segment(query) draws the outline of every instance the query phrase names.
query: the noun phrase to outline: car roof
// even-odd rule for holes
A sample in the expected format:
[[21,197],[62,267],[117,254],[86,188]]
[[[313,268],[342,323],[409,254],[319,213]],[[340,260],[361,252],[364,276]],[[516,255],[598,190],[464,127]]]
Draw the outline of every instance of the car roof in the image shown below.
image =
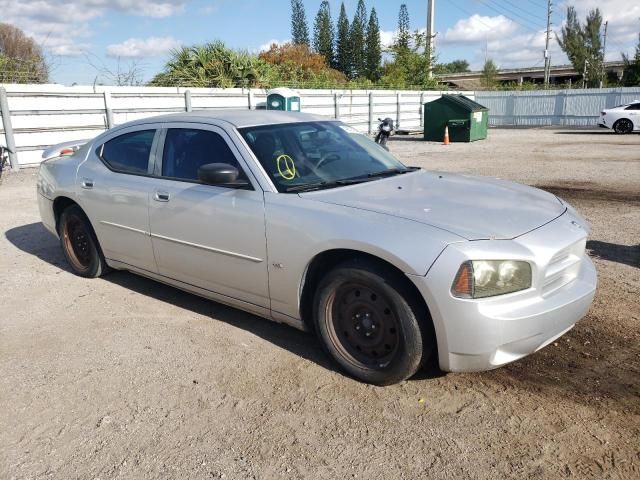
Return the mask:
[[216,123],[222,121],[232,125],[237,128],[276,124],[334,120],[332,118],[297,112],[278,111],[268,110],[245,110],[221,110],[217,111],[207,110],[178,113],[149,117],[128,122],[117,127],[129,127],[148,123],[179,122],[212,123]]

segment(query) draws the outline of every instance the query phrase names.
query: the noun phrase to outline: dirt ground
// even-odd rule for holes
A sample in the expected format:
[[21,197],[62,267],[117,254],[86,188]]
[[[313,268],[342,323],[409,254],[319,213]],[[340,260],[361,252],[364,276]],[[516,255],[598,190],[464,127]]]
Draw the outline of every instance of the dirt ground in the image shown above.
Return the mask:
[[71,275],[56,240],[40,225],[35,196],[35,169],[3,176],[0,191],[0,479],[37,478],[75,479],[148,478],[152,479],[339,478],[393,479],[442,478],[601,478],[640,479],[640,135],[618,136],[603,131],[533,130],[491,130],[488,141],[446,146],[396,136],[389,147],[407,163],[433,169],[503,177],[546,188],[570,201],[594,226],[588,246],[599,272],[599,288],[591,311],[571,332],[543,350],[514,364],[486,373],[444,375],[432,370],[399,385],[383,388],[364,385],[340,374],[311,336],[121,271],[93,281]]

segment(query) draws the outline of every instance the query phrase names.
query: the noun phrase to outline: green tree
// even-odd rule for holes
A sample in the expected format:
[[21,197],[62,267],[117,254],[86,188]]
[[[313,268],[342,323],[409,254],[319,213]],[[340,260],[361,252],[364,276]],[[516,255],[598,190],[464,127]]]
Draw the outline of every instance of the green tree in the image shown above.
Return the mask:
[[354,18],[351,25],[350,34],[350,45],[352,72],[352,77],[366,77],[366,48],[365,39],[367,23],[367,14],[364,0],[359,0]]
[[16,27],[10,24],[0,23],[0,83],[45,83],[48,81],[49,69],[41,48],[32,38],[25,35],[23,31]]
[[591,10],[587,16],[584,24],[580,23],[574,7],[568,7],[566,23],[562,29],[560,36],[556,35],[558,43],[569,59],[575,69],[581,73],[586,70],[585,84],[589,86],[598,86],[601,75],[603,58],[600,32],[602,24],[602,18],[599,9]]
[[291,18],[292,36],[292,42],[297,45],[310,45],[309,32],[306,17],[304,6],[302,0],[291,0],[291,4],[292,14]]
[[369,19],[366,38],[366,75],[369,80],[376,82],[380,79],[380,67],[382,56],[382,49],[381,44],[379,22],[375,8],[372,8]]
[[315,19],[314,30],[314,48],[316,52],[320,54],[325,58],[327,65],[335,66],[334,55],[334,33],[329,2],[324,0],[321,4]]
[[495,88],[497,81],[496,79],[498,70],[493,60],[488,58],[485,63],[482,72],[481,83],[484,88],[488,89]]
[[396,39],[395,44],[396,49],[400,51],[409,51],[411,38],[410,21],[408,10],[406,4],[401,4],[399,12],[398,23],[398,31]]
[[336,65],[336,69],[350,77],[351,72],[350,39],[350,26],[344,3],[342,3],[337,24],[336,45],[336,56],[335,61]]
[[424,50],[426,35],[416,30],[409,38],[409,43],[410,47],[407,49],[402,45],[398,46],[397,42],[392,45],[390,50],[393,56],[393,61],[386,63],[383,68],[384,72],[382,82],[390,87],[399,88],[424,88],[426,89],[437,88],[437,81],[428,77],[430,61]]
[[434,64],[434,74],[440,74],[461,73],[470,71],[469,64],[466,60],[459,59],[451,62],[446,63]]
[[622,55],[625,66],[623,77],[623,84],[626,86],[640,86],[640,33],[639,38],[638,44],[635,49],[635,54],[633,58],[629,58],[629,56],[625,54]]

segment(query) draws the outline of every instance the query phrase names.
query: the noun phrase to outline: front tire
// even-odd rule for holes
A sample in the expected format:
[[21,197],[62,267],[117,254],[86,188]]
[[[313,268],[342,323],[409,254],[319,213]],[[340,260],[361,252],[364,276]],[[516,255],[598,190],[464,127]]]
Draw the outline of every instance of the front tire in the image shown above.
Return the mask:
[[617,121],[616,121],[614,125],[613,126],[614,131],[618,134],[628,134],[632,132],[633,130],[633,123],[628,119],[621,119]]
[[414,375],[420,367],[424,358],[429,357],[434,348],[433,335],[423,335],[422,322],[428,319],[426,314],[394,273],[371,262],[361,261],[352,261],[339,266],[327,274],[320,283],[315,300],[315,327],[322,344],[330,356],[350,375],[364,382],[382,386],[398,383]]
[[107,273],[109,269],[100,248],[94,231],[87,216],[78,205],[71,205],[62,212],[59,222],[59,236],[63,252],[74,273],[80,276],[88,278],[95,278]]

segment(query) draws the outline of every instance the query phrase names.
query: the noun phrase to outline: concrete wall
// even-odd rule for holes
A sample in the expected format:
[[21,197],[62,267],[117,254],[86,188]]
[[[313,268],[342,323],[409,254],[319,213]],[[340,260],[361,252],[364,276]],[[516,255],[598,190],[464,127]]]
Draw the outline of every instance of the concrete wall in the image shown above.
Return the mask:
[[[266,91],[255,89],[211,89],[147,87],[65,87],[57,85],[0,85],[5,88],[16,146],[18,163],[22,166],[39,164],[43,149],[61,142],[95,137],[107,128],[135,119],[174,112],[186,112],[189,95],[192,110],[254,109],[266,103]],[[434,91],[300,90],[302,107],[305,112],[339,119],[364,132],[376,130],[378,117],[391,117],[403,129],[421,129],[422,104],[440,97],[443,92]],[[0,132],[0,144],[6,145],[3,123]],[[459,92],[473,97],[474,92]]]
[[489,125],[494,126],[512,125],[521,126],[596,126],[600,111],[604,109],[627,103],[640,98],[640,87],[631,88],[591,89],[559,90],[476,92],[476,101],[489,108]]

